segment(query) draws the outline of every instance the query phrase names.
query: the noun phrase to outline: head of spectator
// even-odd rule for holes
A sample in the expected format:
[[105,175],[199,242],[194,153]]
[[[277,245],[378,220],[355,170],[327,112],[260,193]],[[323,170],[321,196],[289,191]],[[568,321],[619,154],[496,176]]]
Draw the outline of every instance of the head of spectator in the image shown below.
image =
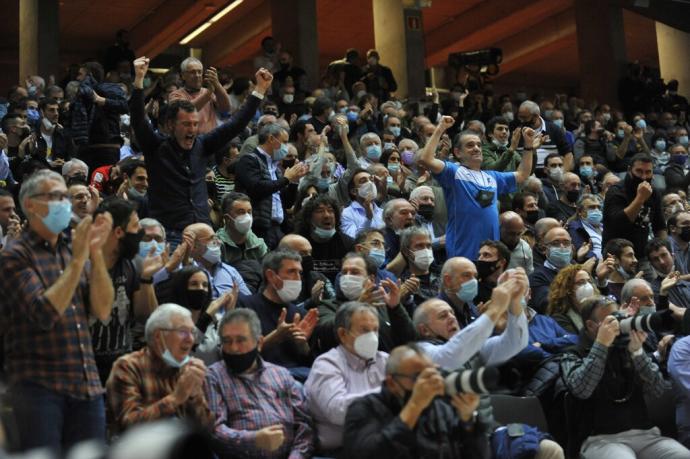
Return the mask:
[[174,272],[172,275],[170,283],[170,292],[171,296],[180,305],[188,309],[192,312],[192,318],[195,324],[198,319],[200,314],[207,309],[212,300],[212,288],[209,276],[200,266],[188,265]]
[[148,188],[148,176],[145,162],[143,160],[134,158],[128,158],[119,165],[123,179],[127,184],[126,192],[128,197],[137,200],[142,199],[146,196]]
[[16,85],[12,85],[8,91],[7,95],[7,99],[8,103],[15,103],[20,100],[27,98],[29,94],[24,86]]
[[72,210],[80,220],[93,213],[98,202],[94,202],[94,197],[89,188],[85,183],[78,180],[70,180],[68,183],[68,194],[72,206]]
[[419,147],[417,143],[410,139],[404,138],[399,142],[398,147],[402,164],[408,167],[414,166],[414,159]]
[[295,225],[296,232],[307,238],[316,242],[325,242],[331,240],[336,234],[340,234],[340,212],[337,204],[333,199],[326,195],[321,195],[306,202],[303,206],[300,215],[296,218]]
[[509,126],[510,122],[506,119],[502,117],[494,117],[487,123],[487,136],[493,145],[499,148],[504,148],[508,147],[510,141],[509,138]]
[[520,104],[518,111],[518,119],[523,127],[529,127],[535,129],[541,128],[541,112],[538,104],[530,100],[526,100]]
[[378,163],[381,157],[382,153],[382,145],[380,137],[374,133],[366,133],[360,137],[359,143],[361,152],[361,155],[371,162],[374,163]]
[[552,120],[553,111],[554,109],[554,105],[552,101],[548,99],[543,99],[539,105],[540,109],[540,112],[544,114],[544,119],[548,120]]
[[541,243],[543,253],[544,253],[548,262],[559,270],[569,265],[572,259],[572,253],[573,249],[571,237],[567,230],[559,226],[546,232]]
[[145,337],[149,351],[157,358],[161,359],[166,365],[172,368],[180,368],[189,362],[191,354],[195,341],[196,328],[194,324],[190,310],[176,304],[169,303],[161,305],[152,312],[145,324]]
[[475,261],[479,282],[487,285],[496,285],[499,277],[505,272],[510,262],[511,255],[510,251],[506,245],[499,241],[485,240],[480,245],[478,260]]
[[415,208],[417,213],[421,218],[424,223],[432,223],[435,209],[435,196],[431,187],[422,185],[412,190],[409,201]]
[[413,324],[419,336],[425,340],[438,340],[447,341],[460,330],[460,326],[454,312],[452,307],[443,300],[434,298],[424,302],[415,309],[413,316]]
[[184,100],[175,100],[167,106],[166,115],[166,130],[183,150],[191,150],[196,139],[199,129],[199,114],[196,108],[190,101]]
[[688,155],[688,151],[687,146],[685,146],[680,143],[676,143],[671,146],[668,150],[670,155],[670,162],[685,167],[687,163]]
[[688,135],[688,130],[682,127],[679,127],[676,131],[675,135],[675,139],[677,143],[683,146],[687,149],[690,145],[690,141]]
[[11,220],[18,219],[16,211],[16,207],[14,199],[12,195],[9,191],[0,188],[0,227],[2,230],[2,234],[7,234],[8,227]]
[[57,241],[58,235],[68,226],[72,217],[71,205],[64,180],[59,174],[48,170],[39,170],[24,181],[20,189],[19,200],[22,211],[27,219],[29,228],[36,233],[43,239],[54,245]]
[[41,119],[41,131],[47,134],[52,134],[59,121],[59,103],[54,99],[44,98],[39,103],[39,112]]
[[162,255],[166,248],[166,233],[164,227],[158,220],[151,218],[144,218],[139,221],[140,226],[143,231],[142,239],[139,244],[139,251],[138,255],[142,258],[145,258],[154,249],[153,255],[156,256]]
[[306,120],[297,120],[291,128],[290,135],[290,141],[294,143],[297,147],[299,152],[302,154],[301,159],[304,159],[303,155],[306,148],[307,139],[313,136],[317,136],[318,137],[313,125]]
[[7,137],[7,145],[10,147],[17,147],[31,132],[31,128],[27,123],[27,119],[19,114],[11,114],[9,113],[2,118],[1,127],[2,131]]
[[[574,313],[576,325],[578,321],[577,318],[584,300],[600,293],[599,292],[590,275],[582,266],[583,265],[570,265],[560,270],[552,282],[549,290],[548,301],[547,314],[551,316],[558,315],[567,315],[572,316]],[[583,324],[579,324],[576,328],[581,329]]]
[[481,151],[482,142],[481,137],[476,134],[476,132],[467,129],[457,134],[454,140],[454,149],[453,151],[455,156],[461,164],[472,170],[480,170],[481,165],[483,158],[482,149]]
[[594,341],[605,318],[618,311],[619,307],[615,299],[609,296],[598,296],[588,298],[581,307],[581,315],[584,325],[585,332],[591,341]]
[[388,115],[384,124],[384,129],[388,129],[394,137],[395,139],[399,139],[401,135],[402,124],[401,120],[398,116],[392,115]]
[[[538,204],[538,198],[536,194],[528,191],[524,191],[514,194],[512,202],[512,210],[520,216],[524,222],[530,225],[534,225],[540,218],[540,210]],[[506,242],[502,237],[502,242]]]
[[411,274],[418,275],[424,275],[429,273],[429,269],[434,261],[431,236],[426,229],[417,226],[414,226],[404,229],[400,235],[400,251],[407,263],[408,268]]
[[638,186],[643,182],[651,183],[653,175],[654,164],[653,159],[651,156],[645,153],[638,153],[631,158],[628,172],[625,178],[625,185],[629,194],[633,196],[637,193]]
[[670,241],[667,239],[659,238],[655,238],[650,240],[645,247],[645,253],[655,272],[656,277],[664,278],[673,272],[675,268],[674,264],[673,251]]
[[500,242],[504,244],[508,250],[513,251],[519,244],[525,229],[525,225],[521,216],[515,212],[510,211],[502,213],[499,217],[500,233]]
[[384,148],[380,161],[386,167],[388,171],[391,176],[396,177],[401,171],[401,159],[399,149],[394,143],[387,148]]
[[670,235],[679,246],[686,247],[690,241],[690,212],[686,211],[682,211],[675,214],[669,218],[667,224]]
[[248,234],[250,234],[253,221],[251,200],[247,195],[237,192],[229,192],[223,197],[222,208],[225,231],[235,243],[243,243],[247,238]]
[[514,112],[514,108],[511,102],[507,101],[501,105],[500,110],[500,116],[502,117],[510,123],[514,120],[515,116]]
[[537,242],[541,243],[543,241],[544,237],[548,231],[554,228],[560,227],[561,225],[559,221],[553,218],[549,217],[545,217],[540,219],[535,223],[534,227],[535,231],[535,235]]
[[263,126],[258,132],[258,141],[259,147],[275,161],[281,161],[288,155],[288,143],[289,135],[288,131],[277,123],[271,123]]
[[105,256],[107,266],[114,266],[118,259],[130,260],[134,258],[139,251],[139,244],[143,236],[140,226],[135,204],[130,201],[118,198],[110,198],[103,201],[96,210],[94,216],[107,212],[111,215],[113,224],[109,235],[103,247],[103,252]]
[[263,259],[262,268],[263,283],[264,285],[263,295],[269,300],[278,304],[287,304],[296,300],[300,295],[302,288],[302,258],[298,253],[291,250],[282,249],[269,252]]
[[363,303],[358,301],[349,301],[339,306],[336,313],[334,325],[339,344],[343,348],[351,354],[360,358],[365,361],[369,361],[375,357],[378,350],[379,317],[375,307],[367,303]]
[[89,184],[88,179],[89,169],[87,165],[82,161],[76,158],[73,158],[63,164],[62,169],[62,175],[65,181],[68,182],[76,181],[85,184]]
[[376,279],[377,272],[378,270],[372,258],[366,256],[360,253],[350,252],[343,259],[341,267],[339,281],[337,287],[338,291],[346,298],[351,301],[360,299],[365,292],[367,282],[374,283]]
[[594,161],[592,155],[585,152],[578,161],[578,165],[577,172],[581,179],[589,182],[593,182],[597,174],[597,171],[594,166]]
[[356,169],[348,182],[348,192],[352,200],[357,202],[364,207],[375,200],[377,197],[377,190],[374,178],[368,170],[362,169]]
[[615,174],[608,172],[602,179],[601,183],[600,196],[605,197],[607,192],[611,186],[617,184],[622,180]]
[[203,74],[203,65],[200,60],[194,57],[185,58],[180,65],[181,77],[185,87],[190,93],[195,93],[201,90],[204,75]]
[[282,249],[294,251],[300,255],[302,259],[301,263],[303,270],[302,278],[303,280],[302,296],[306,296],[311,295],[311,289],[314,285],[314,280],[309,278],[314,270],[314,261],[312,255],[312,246],[308,239],[297,234],[286,234],[279,243],[278,249]]
[[415,221],[416,211],[410,202],[401,198],[389,200],[384,207],[383,216],[386,227],[395,233],[399,235],[402,231],[404,229],[414,225]]
[[217,265],[221,262],[221,244],[214,231],[210,225],[203,223],[194,223],[184,228],[184,234],[190,236],[194,242],[189,253],[190,257],[202,266],[209,270]]
[[444,264],[441,271],[442,285],[442,291],[453,302],[457,301],[460,304],[470,304],[477,295],[478,289],[478,273],[473,261],[463,257],[455,257],[447,260]]
[[328,123],[332,114],[334,114],[334,105],[332,100],[326,97],[322,96],[321,97],[317,97],[312,106],[312,116],[319,121],[324,124]]
[[597,195],[591,194],[583,194],[577,202],[577,218],[596,228],[599,228],[603,218],[602,207],[603,209],[603,203]]
[[557,186],[563,181],[564,175],[564,164],[562,156],[557,153],[551,153],[545,157],[544,162],[544,172],[553,185]]
[[56,85],[52,85],[47,88],[45,94],[46,98],[55,100],[57,104],[63,101],[64,97],[64,92],[61,87]]
[[227,311],[221,320],[218,327],[221,344],[221,354],[229,373],[237,375],[253,371],[258,363],[259,353],[263,346],[264,337],[261,332],[261,323],[255,311],[247,308],[240,308]]
[[[609,240],[603,250],[602,254],[611,255],[614,257],[616,271],[621,278],[625,281],[635,276],[638,271],[638,261],[635,253],[633,244],[628,240],[620,238],[616,238]],[[690,224],[690,213],[688,216],[688,224]]]
[[99,62],[94,61],[90,61],[84,63],[80,65],[77,77],[77,81],[83,82],[89,77],[98,82],[102,82],[104,78],[105,73],[103,67]]
[[379,268],[383,266],[386,260],[385,249],[385,241],[383,233],[377,229],[371,228],[369,229],[365,229],[358,232],[354,241],[354,250],[358,253],[370,258],[375,264]]
[[623,305],[629,304],[636,299],[639,305],[639,313],[651,313],[656,312],[654,293],[650,284],[644,279],[634,278],[626,281],[621,291],[620,303]]
[[563,131],[565,131],[564,123],[565,119],[563,111],[555,109],[552,112],[551,118],[550,118],[554,125],[556,126]]

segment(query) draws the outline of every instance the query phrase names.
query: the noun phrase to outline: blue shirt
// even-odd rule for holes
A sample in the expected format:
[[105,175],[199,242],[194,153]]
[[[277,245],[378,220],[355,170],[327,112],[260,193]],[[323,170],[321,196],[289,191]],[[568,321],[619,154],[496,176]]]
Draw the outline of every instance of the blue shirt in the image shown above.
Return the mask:
[[[514,172],[482,171],[473,171],[464,166],[446,161],[444,169],[434,176],[443,188],[448,210],[448,222],[446,234],[446,249],[448,258],[459,256],[467,257],[472,260],[477,258],[480,244],[484,240],[500,240],[497,199],[500,194],[511,193],[517,190],[516,176]],[[493,191],[493,197],[490,205],[482,207],[475,197],[481,191]]]
[[374,203],[372,204],[373,208],[373,219],[367,217],[365,208],[358,201],[352,201],[351,205],[343,209],[341,216],[341,231],[348,236],[354,239],[360,230],[372,228],[381,229],[385,227],[383,219],[383,210]]
[[690,439],[690,335],[678,340],[674,343],[668,358],[668,371],[674,383],[674,389],[677,395],[676,408],[676,422],[678,429],[678,440],[686,444]]

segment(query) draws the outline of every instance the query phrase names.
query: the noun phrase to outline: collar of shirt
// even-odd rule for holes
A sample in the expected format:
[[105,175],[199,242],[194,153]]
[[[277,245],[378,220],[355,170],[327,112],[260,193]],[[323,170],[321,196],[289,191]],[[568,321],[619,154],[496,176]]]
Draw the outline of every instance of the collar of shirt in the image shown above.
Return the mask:
[[548,269],[558,272],[559,270],[559,268],[558,268],[550,262],[549,263],[548,259],[544,261],[544,266]]
[[274,162],[272,157],[259,146],[257,146],[257,150],[264,156],[267,158],[269,168],[270,167],[274,167]]
[[349,367],[353,370],[357,372],[364,372],[368,368],[373,365],[376,359],[376,354],[373,359],[365,360],[349,351],[341,344],[337,348],[339,352],[343,357]]
[[[360,213],[366,213],[366,210],[358,201],[354,200],[352,202],[352,207]],[[373,204],[373,210],[375,213],[377,209],[378,211],[378,207],[374,201]]]
[[541,133],[546,132],[546,123],[544,119],[540,115],[540,119],[541,125],[539,130],[540,130]]

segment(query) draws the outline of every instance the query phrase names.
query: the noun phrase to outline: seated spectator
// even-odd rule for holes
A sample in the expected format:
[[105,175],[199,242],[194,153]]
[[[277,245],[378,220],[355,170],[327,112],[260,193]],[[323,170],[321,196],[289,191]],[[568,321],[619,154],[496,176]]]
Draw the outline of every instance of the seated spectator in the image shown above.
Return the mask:
[[[417,211],[416,218],[417,225],[426,229],[432,237],[432,247],[437,264],[441,264],[446,261],[445,238],[445,234],[447,222],[447,211],[442,189],[439,187],[433,188],[429,186],[423,185],[414,189],[410,194],[410,202]],[[437,205],[437,196],[439,200]]]
[[317,322],[318,312],[313,308],[307,315],[303,309],[298,309],[294,304],[302,289],[302,257],[292,250],[273,250],[264,257],[262,266],[263,290],[250,296],[240,296],[237,307],[253,309],[260,319],[264,341],[261,352],[262,358],[272,363],[286,367],[298,379],[302,381],[306,380],[310,363],[310,349],[308,341]]
[[522,218],[517,212],[508,211],[499,215],[500,235],[500,242],[504,244],[508,250],[510,256],[508,257],[509,263],[505,269],[510,269],[520,267],[529,275],[534,269],[533,253],[529,243],[523,237],[526,229]]
[[306,238],[312,246],[312,255],[314,266],[314,271],[324,274],[332,283],[340,269],[340,264],[343,257],[352,248],[352,239],[342,231],[340,223],[340,213],[336,202],[327,196],[320,196],[315,199],[309,200],[303,207],[301,213],[296,219],[295,232]]
[[402,289],[397,282],[389,278],[382,279],[380,283],[376,277],[377,270],[372,259],[357,253],[348,253],[343,259],[340,273],[336,287],[336,299],[322,301],[319,306],[319,318],[312,342],[316,348],[315,353],[321,354],[335,347],[338,343],[334,324],[338,311],[342,304],[348,301],[355,301],[375,305],[380,324],[379,333],[379,349],[385,352],[392,350],[396,346],[414,340],[415,334],[410,317],[404,307],[400,307]]
[[479,257],[475,262],[479,281],[478,288],[478,293],[474,300],[477,303],[484,303],[490,299],[492,290],[496,287],[499,277],[506,271],[510,261],[510,253],[507,247],[501,241],[492,241],[488,240],[481,243],[479,253]]
[[646,332],[632,330],[629,335],[629,342],[626,346],[615,339],[620,335],[619,321],[610,314],[618,311],[618,305],[607,298],[599,297],[582,310],[582,318],[585,324],[579,347],[564,357],[561,363],[561,370],[567,390],[572,397],[567,409],[571,427],[569,431],[569,452],[573,455],[578,453],[585,458],[615,457],[623,459],[640,457],[641,450],[653,457],[690,458],[690,452],[675,440],[661,436],[658,428],[653,426],[646,408],[645,395],[659,397],[670,386],[664,380],[657,366],[641,348],[647,336]]
[[377,282],[384,278],[398,279],[395,275],[385,269],[386,263],[385,264],[386,257],[384,248],[385,244],[382,230],[370,229],[360,231],[355,238],[353,247],[356,252],[367,257],[371,258],[377,267]]
[[534,226],[539,219],[545,217],[544,211],[540,209],[538,204],[539,200],[537,195],[529,191],[525,191],[514,194],[512,202],[512,210],[520,216],[526,225]]
[[336,457],[343,445],[342,438],[348,406],[356,399],[371,393],[378,392],[385,377],[385,366],[389,355],[379,350],[379,314],[373,305],[352,301],[341,305],[337,311],[334,323],[335,331],[338,338],[338,346],[321,355],[315,360],[305,385],[305,392],[318,434],[320,454]]
[[219,324],[222,360],[212,365],[209,369],[204,388],[211,412],[216,420],[211,432],[216,442],[218,456],[222,458],[253,457],[268,457],[311,458],[314,445],[314,432],[301,388],[286,369],[266,361],[259,355],[264,343],[259,318],[253,310],[236,309],[227,312]]
[[667,223],[668,225],[669,235],[668,239],[673,250],[675,268],[683,274],[690,274],[690,212],[686,211],[682,211],[670,217]]
[[[602,202],[598,196],[593,194],[584,194],[579,199],[577,203],[577,211],[569,220],[567,224],[567,229],[572,239],[574,248],[578,256],[578,261],[594,257],[600,261],[602,258],[602,234],[603,228],[602,221],[603,217],[602,208]],[[583,252],[584,256],[580,256]]]
[[626,281],[632,278],[642,276],[638,271],[638,262],[634,248],[630,241],[619,238],[609,240],[604,248],[604,252],[609,256],[613,257],[615,268],[609,277],[609,281],[608,285],[609,293],[619,300],[622,288]]
[[664,217],[667,222],[673,215],[677,213],[685,210],[684,201],[678,193],[674,192],[667,192],[662,198],[662,205],[663,213]]
[[578,334],[584,327],[580,312],[584,301],[588,298],[601,293],[594,284],[590,275],[580,264],[567,266],[559,271],[552,282],[548,295],[548,305],[546,314],[554,319],[558,325],[568,333]]
[[343,234],[353,239],[360,230],[371,228],[381,229],[385,226],[383,222],[383,210],[376,205],[377,192],[373,177],[368,171],[361,169],[353,173],[348,183],[348,191],[352,200],[350,205],[343,209],[341,217],[340,228]]
[[678,431],[678,439],[686,448],[690,448],[690,427],[688,413],[688,402],[690,399],[690,336],[685,336],[676,341],[671,349],[668,361],[668,372],[673,382],[677,397],[676,400],[676,423]]
[[547,309],[549,288],[552,282],[560,269],[562,269],[570,264],[572,259],[572,244],[570,235],[566,230],[559,226],[546,232],[541,243],[543,250],[546,255],[546,259],[542,265],[536,266],[529,279],[529,283],[531,288],[531,307],[540,313],[544,313]]
[[[654,276],[651,282],[651,286],[655,296],[655,303],[659,305],[663,304],[667,301],[681,307],[686,308],[690,307],[690,283],[686,280],[678,278],[679,272],[675,271],[671,245],[668,239],[653,238],[646,246],[646,255],[653,269]],[[668,282],[664,282],[667,278]]]
[[223,199],[222,206],[224,225],[216,234],[221,242],[222,254],[222,261],[233,266],[242,260],[261,260],[268,251],[264,240],[255,235],[251,229],[253,220],[251,201],[247,195],[235,192],[228,192]]
[[488,426],[474,414],[479,402],[479,396],[474,394],[446,394],[444,381],[432,361],[417,346],[407,345],[394,349],[386,365],[386,375],[381,391],[355,400],[350,406],[346,415],[343,441],[346,457],[356,457],[366,459],[441,457],[453,458],[468,457],[482,459],[491,457],[488,439]]
[[460,327],[464,328],[474,321],[480,315],[474,303],[474,299],[477,295],[478,289],[477,270],[473,262],[463,257],[455,257],[446,261],[443,266],[441,272],[441,283],[440,292],[438,298],[450,305],[458,322]]
[[687,146],[678,143],[673,145],[669,148],[670,158],[670,163],[664,172],[664,176],[667,190],[679,189],[686,190],[689,184],[688,171],[688,153]]
[[61,174],[66,182],[69,184],[72,180],[85,184],[90,183],[89,176],[89,170],[87,164],[77,158],[73,158],[63,164]]
[[[400,236],[400,252],[392,262],[388,264],[387,269],[399,276],[401,280],[418,279],[420,284],[412,294],[411,298],[413,305],[418,305],[430,298],[436,297],[439,289],[440,280],[438,274],[438,265],[434,264],[431,238],[426,229],[414,226],[403,230]],[[412,313],[412,306],[407,304],[408,312]]]
[[173,304],[163,304],[154,311],[146,322],[146,347],[121,357],[115,362],[106,385],[107,400],[114,417],[117,430],[123,430],[135,424],[173,417],[188,419],[207,428],[212,428],[214,420],[213,414],[209,409],[204,392],[206,368],[202,361],[190,356],[195,340],[195,329],[189,309]]
[[416,210],[407,200],[400,198],[389,201],[384,207],[383,216],[386,226],[383,233],[384,235],[386,254],[386,260],[390,262],[400,253],[400,233],[404,229],[415,225]]
[[563,179],[560,185],[560,198],[556,201],[550,203],[546,209],[546,215],[562,222],[567,221],[576,211],[576,204],[580,196],[581,184],[580,178],[574,173],[567,172],[563,175]]

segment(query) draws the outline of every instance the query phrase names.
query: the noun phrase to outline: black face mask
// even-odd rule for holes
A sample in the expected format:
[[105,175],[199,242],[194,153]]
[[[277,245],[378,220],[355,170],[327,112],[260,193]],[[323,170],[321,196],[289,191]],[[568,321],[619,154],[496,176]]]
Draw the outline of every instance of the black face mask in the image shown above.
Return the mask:
[[144,231],[143,229],[136,233],[132,233],[126,232],[124,236],[120,241],[120,257],[127,259],[133,259],[139,250],[139,243],[142,239],[144,235]]
[[194,310],[200,310],[205,309],[208,303],[209,298],[208,297],[209,295],[207,291],[203,290],[187,290],[187,297],[188,303],[187,305],[189,309]]
[[76,174],[68,178],[67,182],[69,183],[67,184],[76,183],[82,183],[86,184],[87,182],[87,178],[86,174]]
[[637,192],[637,188],[642,182],[646,181],[651,184],[651,180],[643,180],[642,178],[635,176],[628,172],[625,178],[625,184],[627,189],[629,193],[634,194]]
[[566,192],[566,199],[571,203],[576,203],[580,196],[580,190],[570,190]]
[[690,227],[683,227],[685,228],[681,228],[681,231],[678,236],[679,236],[680,239],[686,242],[690,242]]
[[222,351],[222,357],[226,365],[229,374],[234,375],[243,373],[251,367],[256,360],[258,353],[258,347],[256,347],[249,352],[242,354],[229,354]]
[[314,261],[312,256],[308,256],[303,256],[302,259],[302,267],[304,272],[309,272],[313,271],[314,265]]
[[418,208],[417,213],[426,221],[431,221],[433,217],[434,209],[434,205],[426,204],[422,204],[418,206]]
[[287,159],[282,161],[282,167],[286,169],[295,165],[296,161],[294,158],[292,159]]
[[534,225],[539,220],[540,216],[540,211],[538,210],[533,210],[531,211],[526,211],[526,220],[529,224]]
[[479,279],[484,280],[493,274],[498,268],[498,260],[494,261],[476,260],[474,263],[476,267]]

